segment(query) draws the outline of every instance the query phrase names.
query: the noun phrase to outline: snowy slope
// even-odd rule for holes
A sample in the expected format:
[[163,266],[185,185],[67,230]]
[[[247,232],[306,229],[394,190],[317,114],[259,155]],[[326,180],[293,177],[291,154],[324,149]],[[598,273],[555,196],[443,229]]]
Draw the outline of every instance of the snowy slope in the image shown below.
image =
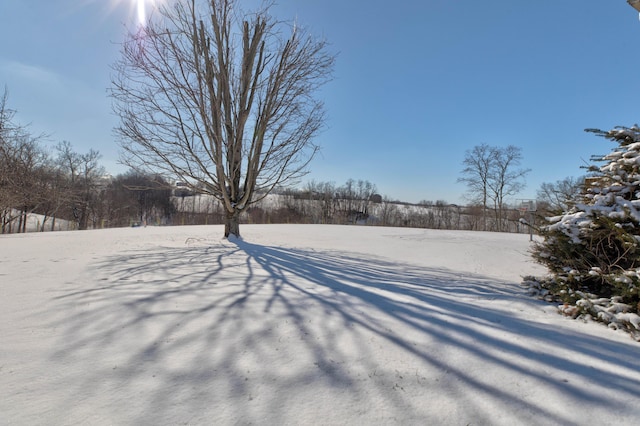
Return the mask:
[[329,424],[573,425],[586,424],[635,424],[640,416],[640,346],[626,335],[596,324],[569,320],[556,314],[554,307],[529,298],[519,284],[523,275],[544,273],[528,259],[528,235],[363,227],[301,225],[242,225],[243,241],[222,240],[222,227],[135,228],[1,236],[0,247],[0,424],[38,425]]

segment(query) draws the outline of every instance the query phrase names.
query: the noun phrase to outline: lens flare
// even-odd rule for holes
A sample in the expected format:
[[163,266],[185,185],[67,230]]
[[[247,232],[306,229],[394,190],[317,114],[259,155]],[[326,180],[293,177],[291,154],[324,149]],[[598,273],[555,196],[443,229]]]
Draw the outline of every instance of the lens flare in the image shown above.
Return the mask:
[[130,16],[136,21],[139,26],[146,26],[149,15],[162,4],[166,2],[166,0],[111,0],[112,5],[116,6],[120,4],[128,3],[130,7]]
[[141,26],[146,24],[146,0],[137,0],[137,10],[138,22]]

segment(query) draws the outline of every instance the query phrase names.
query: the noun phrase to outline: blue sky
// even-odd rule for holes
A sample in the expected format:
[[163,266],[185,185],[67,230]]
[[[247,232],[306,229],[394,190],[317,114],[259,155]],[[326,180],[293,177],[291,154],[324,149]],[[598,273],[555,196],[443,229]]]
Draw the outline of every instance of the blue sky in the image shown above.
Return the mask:
[[[530,168],[526,190],[514,198],[533,198],[541,183],[578,175],[592,154],[606,153],[613,145],[584,131],[588,127],[607,129],[617,125],[629,126],[639,122],[638,71],[640,67],[640,23],[637,13],[623,0],[542,0],[535,2],[507,0],[347,0],[278,0],[272,12],[282,19],[294,19],[328,41],[338,56],[334,78],[320,93],[328,111],[327,129],[316,139],[323,151],[311,164],[309,179],[343,184],[349,178],[372,181],[381,194],[404,201],[439,200],[461,203],[465,187],[457,182],[466,150],[483,143],[498,146],[515,145],[523,148],[524,168]],[[117,124],[106,93],[110,83],[110,65],[117,59],[126,28],[136,24],[134,1],[125,0],[1,0],[0,5],[0,84],[9,90],[9,106],[18,110],[18,120],[36,133],[47,133],[50,146],[67,139],[80,153],[97,148],[103,155],[102,163],[113,175],[123,171],[111,128]]]

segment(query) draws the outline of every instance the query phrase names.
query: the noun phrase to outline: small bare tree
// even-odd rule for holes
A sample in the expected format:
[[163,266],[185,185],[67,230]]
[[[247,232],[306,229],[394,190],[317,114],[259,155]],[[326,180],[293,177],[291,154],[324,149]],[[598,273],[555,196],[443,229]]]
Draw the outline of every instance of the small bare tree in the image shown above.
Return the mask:
[[543,182],[537,192],[537,203],[546,206],[546,210],[558,214],[565,212],[571,207],[584,195],[585,187],[585,177],[568,177],[553,183]]
[[221,200],[226,212],[225,236],[239,235],[239,215],[276,187],[301,176],[318,148],[311,142],[324,122],[325,116],[322,103],[313,97],[318,88],[330,79],[335,57],[328,53],[326,43],[315,40],[298,26],[286,27],[269,15],[269,5],[254,13],[243,13],[235,0],[186,0],[160,9],[159,14],[136,33],[129,36],[123,45],[121,59],[114,64],[115,74],[112,83],[115,111],[122,121],[117,131],[122,141],[124,163],[141,172],[167,174]]

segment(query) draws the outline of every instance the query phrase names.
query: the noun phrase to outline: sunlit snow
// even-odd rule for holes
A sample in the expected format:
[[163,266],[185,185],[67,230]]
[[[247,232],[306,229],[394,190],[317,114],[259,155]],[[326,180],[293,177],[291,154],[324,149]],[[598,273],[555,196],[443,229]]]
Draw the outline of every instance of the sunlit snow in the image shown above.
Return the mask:
[[640,416],[640,346],[626,334],[559,315],[555,306],[531,298],[520,284],[523,275],[542,275],[544,270],[529,260],[529,235],[346,226],[284,225],[243,225],[243,240],[222,240],[222,227],[153,227],[0,236],[0,390],[0,423],[33,425],[74,424],[101,425],[348,424],[529,425],[634,424]]

